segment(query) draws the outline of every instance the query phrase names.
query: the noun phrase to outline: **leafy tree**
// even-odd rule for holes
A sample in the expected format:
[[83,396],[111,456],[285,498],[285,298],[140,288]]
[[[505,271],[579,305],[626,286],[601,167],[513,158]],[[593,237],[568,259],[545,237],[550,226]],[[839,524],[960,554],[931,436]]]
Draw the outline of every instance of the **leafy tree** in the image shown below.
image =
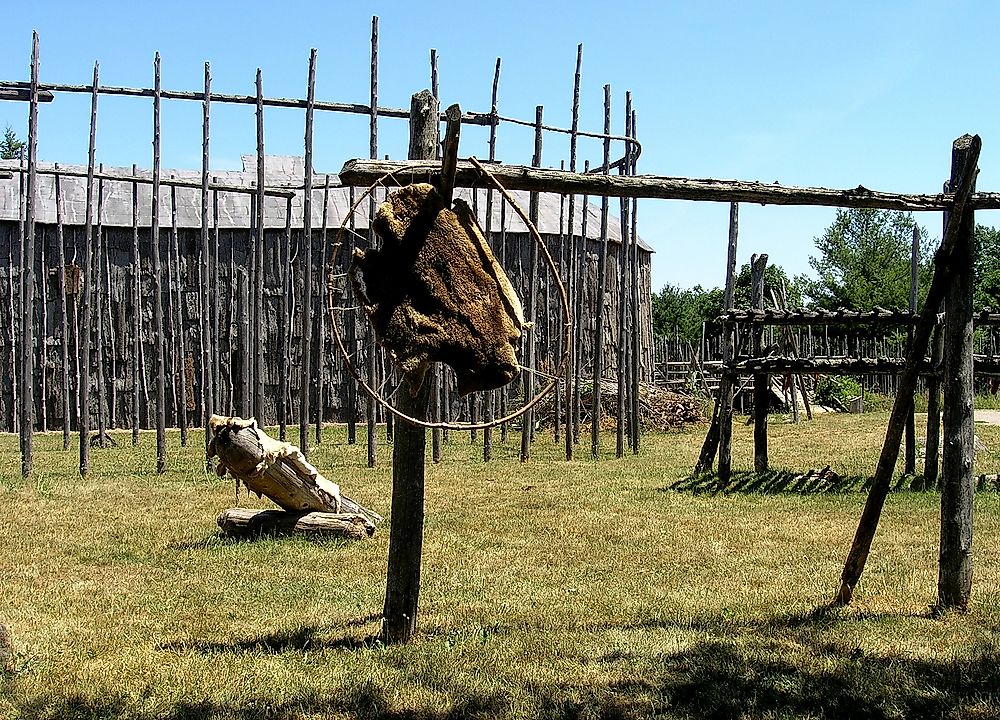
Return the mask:
[[[720,288],[706,289],[700,285],[685,290],[677,286],[667,285],[658,293],[653,293],[652,310],[654,330],[657,334],[672,336],[676,333],[681,339],[689,341],[696,345],[700,340],[704,322],[708,333],[713,333],[721,329],[718,320],[724,308],[724,290]],[[790,306],[801,306],[802,298],[799,280],[790,280],[781,266],[768,266],[765,272],[765,302],[770,305],[769,287],[779,293],[783,285],[786,289]],[[750,281],[751,273],[749,264],[745,264],[737,276],[734,289],[734,303],[737,308],[750,308]]]
[[911,273],[910,260],[913,229],[918,228],[920,249],[918,277],[922,291],[926,290],[930,280],[932,247],[925,229],[917,225],[911,213],[874,209],[838,210],[835,220],[822,236],[814,240],[820,256],[809,258],[810,265],[819,277],[808,282],[805,293],[818,306],[830,309],[841,307],[852,310],[870,310],[877,306],[893,309],[906,309],[909,305],[910,279]]
[[974,305],[977,310],[981,310],[987,307],[992,308],[995,312],[1000,311],[1000,229],[981,225],[977,225],[975,233],[976,254],[975,267],[975,291]]
[[[764,295],[765,307],[771,307],[772,289],[779,298],[784,293],[787,297],[787,303],[789,307],[801,307],[803,303],[803,284],[807,281],[801,277],[790,279],[784,269],[779,265],[769,265],[765,268],[764,277]],[[734,304],[736,308],[749,309],[751,305],[751,267],[749,263],[742,266],[736,278],[734,290]]]
[[22,159],[26,148],[26,143],[18,139],[12,128],[8,126],[5,131],[2,140],[0,140],[0,159],[9,160],[17,160]]
[[703,322],[708,322],[710,332],[715,328],[723,307],[724,293],[719,287],[707,290],[700,285],[690,289],[682,289],[678,286],[667,285],[660,292],[653,295],[652,309],[654,330],[659,335],[672,335],[676,332],[682,339],[689,341],[696,345],[700,340]]

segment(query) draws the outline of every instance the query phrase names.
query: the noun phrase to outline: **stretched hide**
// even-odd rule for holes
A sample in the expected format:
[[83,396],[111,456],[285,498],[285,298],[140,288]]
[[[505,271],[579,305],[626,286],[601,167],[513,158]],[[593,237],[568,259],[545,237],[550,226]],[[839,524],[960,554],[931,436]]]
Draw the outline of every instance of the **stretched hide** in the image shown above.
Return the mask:
[[453,210],[447,209],[434,186],[424,183],[410,185],[393,192],[379,207],[372,226],[383,241],[381,249],[355,250],[350,279],[372,324],[377,338],[410,381],[411,390],[418,389],[430,360],[444,362],[455,370],[459,393],[497,389],[518,377],[519,366],[515,353],[524,323],[522,307],[509,281],[493,255],[468,205],[456,199]]

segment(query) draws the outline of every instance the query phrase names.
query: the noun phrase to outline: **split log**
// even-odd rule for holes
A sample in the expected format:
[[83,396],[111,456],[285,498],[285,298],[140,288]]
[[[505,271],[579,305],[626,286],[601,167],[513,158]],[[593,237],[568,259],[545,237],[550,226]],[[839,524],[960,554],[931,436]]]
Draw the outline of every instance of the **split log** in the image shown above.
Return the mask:
[[212,436],[208,448],[208,458],[219,456],[218,474],[224,475],[227,471],[258,495],[266,495],[283,509],[293,512],[316,511],[332,513],[352,513],[364,515],[376,522],[381,521],[382,517],[341,494],[339,486],[326,478],[307,461],[296,446],[272,439],[257,426],[256,420],[214,415],[208,420]]
[[233,537],[252,537],[262,535],[280,535],[301,534],[318,537],[339,537],[361,540],[374,534],[375,526],[371,521],[359,514],[322,512],[291,512],[271,510],[257,510],[245,508],[229,508],[219,515],[217,522],[223,533]]

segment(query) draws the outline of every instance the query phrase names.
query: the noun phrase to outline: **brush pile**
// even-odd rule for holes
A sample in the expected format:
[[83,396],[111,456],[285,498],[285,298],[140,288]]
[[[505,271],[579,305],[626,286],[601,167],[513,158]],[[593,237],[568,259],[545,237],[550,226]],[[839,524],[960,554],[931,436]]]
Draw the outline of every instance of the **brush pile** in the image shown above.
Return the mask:
[[[671,391],[650,383],[640,383],[639,388],[639,414],[641,427],[645,430],[662,431],[678,430],[690,425],[708,421],[700,400],[695,397]],[[602,429],[614,431],[619,407],[617,380],[604,380],[601,384]],[[590,425],[593,400],[593,384],[587,383],[581,387],[581,425]],[[552,427],[554,423],[554,400],[551,394],[537,411],[536,416],[542,426]],[[563,399],[563,412],[565,412],[565,399]],[[627,403],[624,411],[628,413]]]

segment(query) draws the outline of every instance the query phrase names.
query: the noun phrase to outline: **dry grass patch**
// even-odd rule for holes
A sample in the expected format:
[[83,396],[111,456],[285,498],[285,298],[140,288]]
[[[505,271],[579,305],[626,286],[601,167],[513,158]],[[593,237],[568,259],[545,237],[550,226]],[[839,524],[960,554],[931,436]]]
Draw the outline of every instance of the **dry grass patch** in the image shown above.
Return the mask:
[[[234,502],[234,485],[204,473],[200,437],[193,433],[187,452],[171,437],[171,470],[161,478],[153,474],[153,436],[133,450],[124,434],[117,449],[94,450],[94,472],[84,481],[75,476],[76,452],[62,452],[60,435],[38,438],[33,481],[19,479],[16,437],[0,436],[0,619],[14,630],[18,668],[0,696],[0,716],[15,718],[115,718],[524,717],[818,717],[997,716],[1000,712],[1000,564],[998,494],[977,495],[975,607],[970,613],[933,621],[927,612],[936,590],[937,493],[903,491],[892,495],[853,608],[827,611],[864,496],[860,491],[880,447],[885,415],[823,417],[795,427],[772,417],[772,464],[785,476],[826,464],[851,481],[833,492],[791,492],[788,485],[738,483],[725,492],[704,484],[682,492],[704,431],[646,436],[641,456],[562,462],[562,448],[546,437],[537,443],[531,463],[517,463],[518,439],[498,448],[499,458],[486,466],[467,436],[453,436],[443,464],[429,467],[420,634],[410,646],[385,648],[375,641],[384,588],[387,527],[363,543],[277,539],[236,542],[218,537],[214,517]],[[390,481],[387,453],[374,471],[364,467],[364,445],[349,446],[335,429],[312,458],[358,502],[388,515]],[[988,450],[978,461],[978,472],[997,473],[1000,428],[977,428]],[[750,466],[750,429],[735,426],[735,466]]]

